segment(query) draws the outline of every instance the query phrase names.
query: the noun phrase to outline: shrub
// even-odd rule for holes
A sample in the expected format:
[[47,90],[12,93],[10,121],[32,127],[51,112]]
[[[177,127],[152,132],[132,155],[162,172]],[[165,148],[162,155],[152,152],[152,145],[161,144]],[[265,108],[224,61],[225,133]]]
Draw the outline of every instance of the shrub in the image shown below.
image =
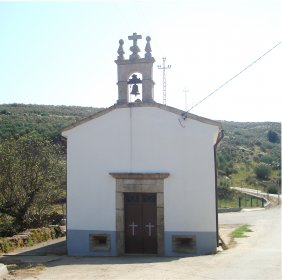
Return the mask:
[[236,191],[232,189],[228,188],[230,187],[224,187],[220,186],[217,188],[218,198],[220,199],[231,200],[235,197],[236,193]]
[[29,236],[27,240],[26,246],[27,245],[29,247],[33,246],[34,244],[34,243],[31,237]]
[[13,248],[11,244],[10,244],[8,240],[5,239],[1,241],[2,245],[1,243],[2,247],[1,245],[2,248],[1,248],[4,253],[6,253],[10,252]]
[[272,194],[278,194],[278,187],[276,185],[272,185],[267,188],[267,193]]
[[248,185],[255,185],[257,181],[257,179],[255,175],[251,175],[253,176],[247,176],[245,180],[245,181],[247,184]]
[[8,236],[12,236],[16,234],[17,233],[15,228],[13,226],[13,221],[11,217],[7,215],[0,213],[0,236],[3,237]]
[[260,146],[262,145],[261,141],[257,140],[255,143],[255,145]]
[[63,230],[60,226],[52,226],[49,228],[45,228],[31,229],[22,233],[21,235],[15,235],[11,237],[1,238],[0,239],[0,253],[6,253],[11,251],[17,248],[23,247],[25,246],[30,247],[38,243],[46,241],[50,239],[52,239],[60,237],[65,236],[65,232]]
[[269,179],[269,177],[271,174],[271,167],[268,165],[264,163],[261,163],[257,165],[254,170],[255,172],[255,173],[259,179]]
[[10,115],[11,113],[7,111],[9,110],[5,109],[2,109],[1,111],[0,109],[0,114],[6,115]]
[[48,219],[49,223],[53,225],[57,225],[61,224],[62,219],[64,218],[64,215],[58,213],[53,211],[48,217]]
[[260,162],[263,162],[267,164],[271,164],[274,160],[271,155],[269,155],[265,154],[267,155],[263,155],[260,160],[262,161]]
[[279,138],[278,134],[274,131],[273,130],[269,130],[267,134],[267,139],[268,137],[269,142],[273,143],[277,143],[279,142]]
[[55,234],[55,238],[57,238],[63,236],[61,228],[59,226],[55,226],[54,229]]

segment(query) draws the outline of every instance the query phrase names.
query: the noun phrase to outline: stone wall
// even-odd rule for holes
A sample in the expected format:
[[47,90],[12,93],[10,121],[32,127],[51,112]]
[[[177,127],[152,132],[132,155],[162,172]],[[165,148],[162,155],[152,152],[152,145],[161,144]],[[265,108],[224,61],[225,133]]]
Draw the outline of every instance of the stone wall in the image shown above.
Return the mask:
[[19,248],[32,246],[38,243],[64,236],[65,236],[65,231],[64,227],[58,226],[51,226],[47,228],[30,229],[24,232],[17,235],[15,235],[11,237],[0,238],[0,254],[7,253]]

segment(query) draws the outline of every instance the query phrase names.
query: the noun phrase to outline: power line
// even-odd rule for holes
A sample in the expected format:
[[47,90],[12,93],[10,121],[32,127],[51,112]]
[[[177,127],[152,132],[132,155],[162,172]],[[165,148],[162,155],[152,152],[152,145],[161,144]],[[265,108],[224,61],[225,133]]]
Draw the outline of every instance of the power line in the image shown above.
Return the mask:
[[252,66],[262,58],[272,51],[274,49],[282,43],[280,42],[277,44],[262,55],[246,67],[238,73],[228,80],[223,84],[217,88],[212,92],[209,94],[204,98],[191,107],[191,108],[184,113],[183,116],[185,118],[187,117],[187,113],[191,111],[194,108],[200,104],[205,100],[216,92],[230,82],[241,74],[245,71]]

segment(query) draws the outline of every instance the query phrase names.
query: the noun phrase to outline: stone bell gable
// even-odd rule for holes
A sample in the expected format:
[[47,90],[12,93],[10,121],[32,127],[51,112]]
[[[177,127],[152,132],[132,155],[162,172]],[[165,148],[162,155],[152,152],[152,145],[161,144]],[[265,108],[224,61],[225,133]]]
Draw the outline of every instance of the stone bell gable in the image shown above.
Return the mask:
[[130,83],[130,76],[134,73],[140,73],[142,76],[142,102],[154,102],[154,95],[153,90],[154,86],[153,75],[153,65],[155,61],[151,54],[151,48],[150,43],[151,39],[148,35],[146,38],[145,56],[142,59],[139,55],[140,50],[137,44],[137,39],[142,39],[142,35],[137,35],[137,33],[133,33],[133,35],[128,37],[129,40],[133,40],[133,45],[130,49],[133,53],[129,56],[129,60],[124,58],[124,53],[123,46],[124,42],[121,38],[119,41],[119,45],[118,52],[119,56],[115,62],[117,65],[118,83],[117,81],[118,89],[118,98],[117,103],[120,104],[129,102],[129,93],[128,86]]

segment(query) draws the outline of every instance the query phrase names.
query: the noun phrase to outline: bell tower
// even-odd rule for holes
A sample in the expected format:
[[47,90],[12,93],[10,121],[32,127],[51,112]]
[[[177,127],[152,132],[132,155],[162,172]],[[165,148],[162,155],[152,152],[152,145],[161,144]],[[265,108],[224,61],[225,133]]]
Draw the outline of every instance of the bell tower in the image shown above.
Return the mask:
[[[129,103],[129,94],[139,95],[138,83],[142,85],[142,102],[154,102],[153,95],[153,89],[154,85],[153,76],[153,64],[155,61],[151,54],[151,48],[150,43],[151,39],[148,35],[146,38],[145,54],[144,58],[140,58],[139,54],[140,50],[137,44],[137,39],[142,39],[142,35],[137,35],[137,33],[133,33],[133,35],[128,37],[128,39],[133,41],[133,45],[130,47],[131,54],[128,59],[124,59],[124,52],[123,48],[124,42],[121,38],[119,41],[118,56],[115,62],[117,65],[118,83],[117,81],[118,89],[118,97],[117,104]],[[135,73],[140,73],[142,76],[142,81]],[[129,93],[129,85],[131,85],[132,91]]]

